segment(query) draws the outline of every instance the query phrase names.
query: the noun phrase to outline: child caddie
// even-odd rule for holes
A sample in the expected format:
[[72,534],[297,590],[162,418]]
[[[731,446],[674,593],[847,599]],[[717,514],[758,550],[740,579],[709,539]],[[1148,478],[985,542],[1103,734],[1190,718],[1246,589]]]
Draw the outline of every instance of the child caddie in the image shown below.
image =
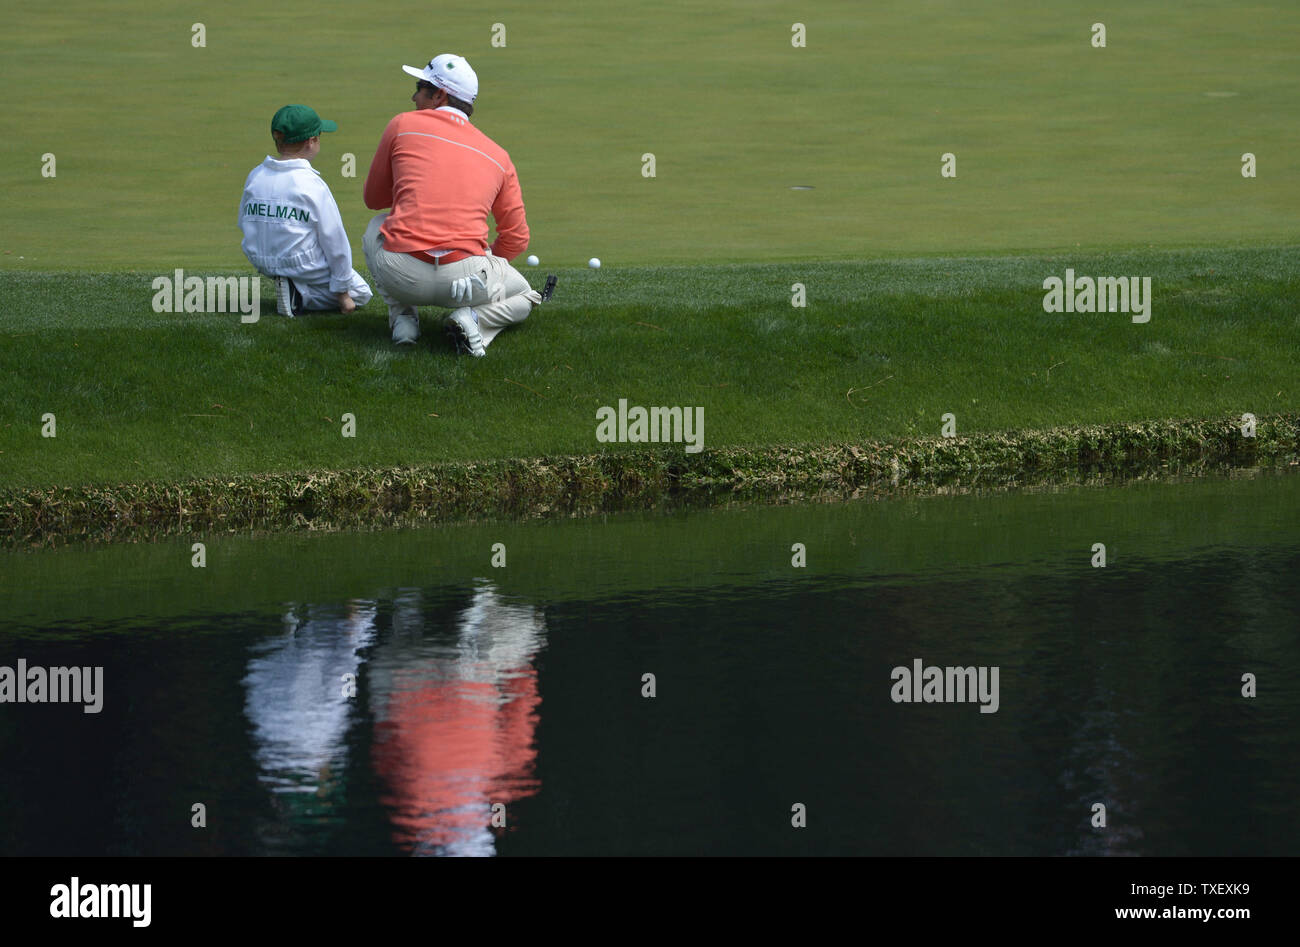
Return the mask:
[[243,234],[242,249],[253,266],[276,282],[277,313],[294,317],[308,310],[336,310],[347,314],[372,299],[371,288],[353,268],[351,249],[336,202],[326,184],[310,162],[320,151],[320,133],[337,131],[337,123],[320,119],[315,111],[303,105],[287,105],[275,113],[270,126],[280,159],[268,157],[248,174],[241,200],[238,221]]

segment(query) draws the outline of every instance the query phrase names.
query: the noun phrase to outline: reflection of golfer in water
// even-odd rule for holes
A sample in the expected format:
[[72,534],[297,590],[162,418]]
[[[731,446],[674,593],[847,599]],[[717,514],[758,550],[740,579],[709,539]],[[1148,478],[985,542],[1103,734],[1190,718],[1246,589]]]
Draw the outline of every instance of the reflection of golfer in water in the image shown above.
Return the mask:
[[[375,769],[389,789],[382,801],[389,807],[398,843],[418,854],[493,855],[492,805],[510,803],[536,792],[534,737],[539,699],[533,660],[543,641],[544,623],[540,609],[504,603],[490,587],[479,587],[456,623],[454,636],[395,638],[376,649],[367,670],[375,728],[373,757]],[[403,623],[400,602],[395,605],[394,628],[397,632]]]

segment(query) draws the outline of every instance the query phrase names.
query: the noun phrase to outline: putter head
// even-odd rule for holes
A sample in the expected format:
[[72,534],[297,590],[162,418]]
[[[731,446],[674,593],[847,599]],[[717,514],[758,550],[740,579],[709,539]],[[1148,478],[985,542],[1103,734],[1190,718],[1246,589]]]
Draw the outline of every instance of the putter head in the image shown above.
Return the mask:
[[543,302],[548,301],[552,295],[558,278],[553,274],[549,274],[547,278],[544,288],[540,295]]

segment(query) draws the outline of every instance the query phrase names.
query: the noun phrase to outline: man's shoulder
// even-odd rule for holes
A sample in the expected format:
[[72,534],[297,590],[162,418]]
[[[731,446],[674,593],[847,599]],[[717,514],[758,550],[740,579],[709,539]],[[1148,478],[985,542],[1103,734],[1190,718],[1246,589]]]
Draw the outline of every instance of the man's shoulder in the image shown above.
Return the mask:
[[466,121],[464,124],[466,143],[471,144],[490,156],[507,171],[512,168],[513,164],[507,151],[482,130]]
[[410,127],[413,120],[417,120],[420,113],[419,110],[399,112],[390,120],[388,127],[397,130],[404,130]]
[[508,152],[468,119],[461,117],[459,113],[429,109],[422,109],[401,114],[394,120],[405,119],[399,130],[432,133],[443,133],[454,140],[464,144],[469,144],[491,154],[495,158],[509,161]]

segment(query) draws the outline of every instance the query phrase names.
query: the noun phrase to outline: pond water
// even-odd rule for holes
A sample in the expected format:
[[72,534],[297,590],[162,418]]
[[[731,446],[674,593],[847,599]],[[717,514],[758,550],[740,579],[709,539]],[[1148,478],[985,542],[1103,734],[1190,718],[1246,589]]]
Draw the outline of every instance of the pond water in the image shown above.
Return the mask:
[[[1300,476],[1247,471],[1227,478],[1021,492],[443,526],[383,532],[203,535],[157,542],[1,552],[0,686],[0,854],[945,854],[1284,855],[1300,848]],[[43,701],[16,702],[20,666],[32,697],[33,668],[103,668],[79,695],[47,674]]]

